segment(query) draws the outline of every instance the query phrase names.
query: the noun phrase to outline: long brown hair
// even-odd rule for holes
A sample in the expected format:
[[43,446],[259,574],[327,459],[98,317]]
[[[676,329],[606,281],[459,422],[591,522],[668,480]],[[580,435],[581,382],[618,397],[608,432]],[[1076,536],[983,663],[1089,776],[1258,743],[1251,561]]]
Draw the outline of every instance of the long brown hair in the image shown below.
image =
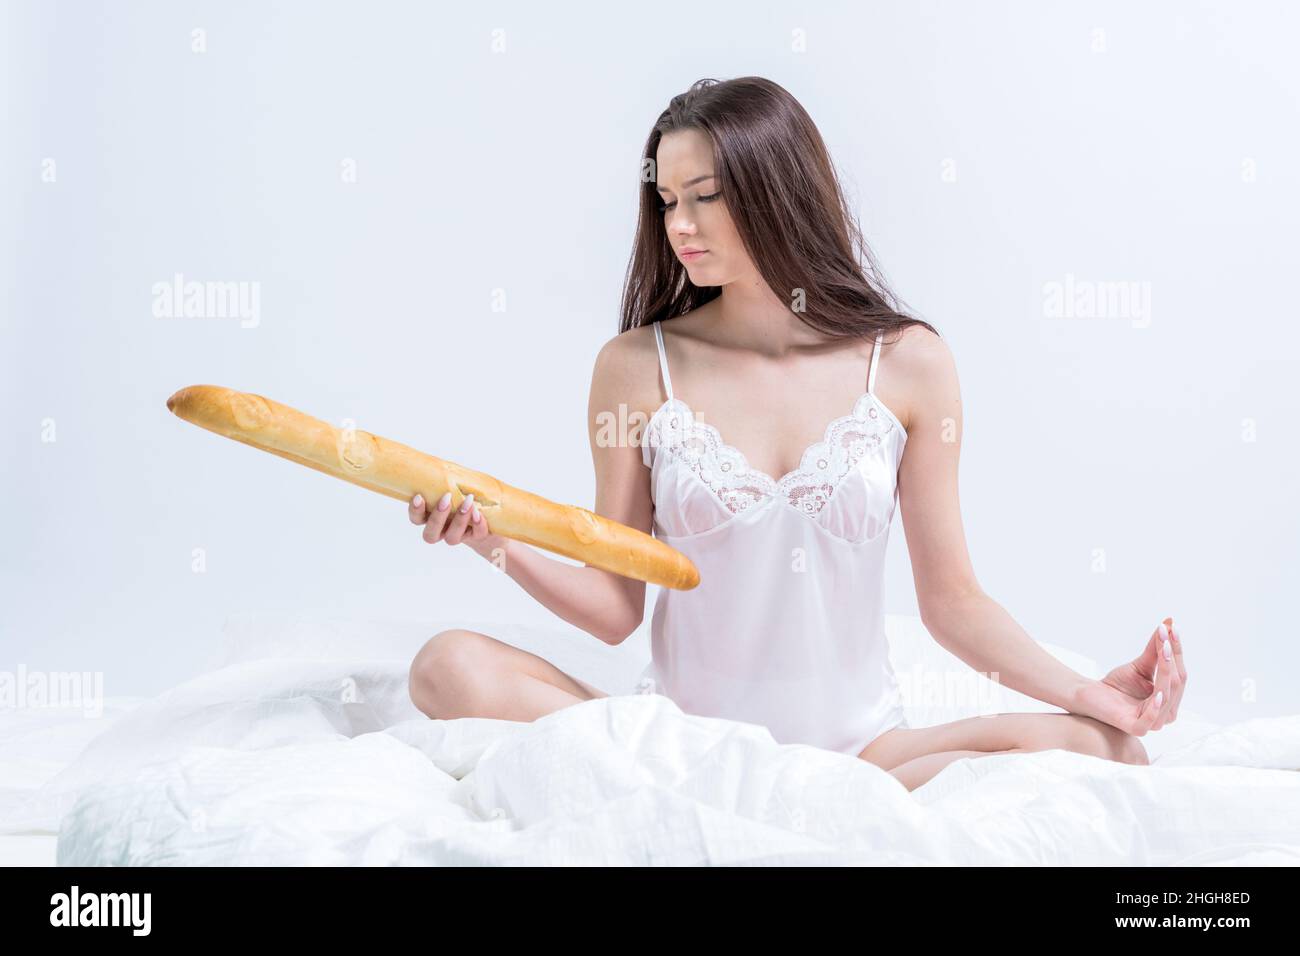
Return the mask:
[[620,332],[686,313],[721,295],[721,288],[693,286],[668,241],[656,189],[656,156],[664,133],[697,128],[710,137],[723,200],[754,265],[770,287],[806,325],[834,338],[871,337],[919,323],[939,335],[931,324],[908,314],[887,286],[848,206],[821,135],[803,107],[781,85],[752,75],[728,80],[702,79],[671,100],[654,125],[643,151],[639,210],[636,239],[624,286]]

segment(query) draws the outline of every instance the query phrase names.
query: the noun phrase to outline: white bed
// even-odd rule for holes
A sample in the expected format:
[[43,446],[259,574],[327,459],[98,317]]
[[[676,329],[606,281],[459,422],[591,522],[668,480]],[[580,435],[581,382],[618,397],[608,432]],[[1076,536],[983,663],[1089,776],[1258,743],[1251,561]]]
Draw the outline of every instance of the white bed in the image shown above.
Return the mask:
[[[1300,714],[1217,726],[1184,707],[1176,724],[1143,739],[1153,764],[1139,768],[1058,750],[958,760],[913,793],[869,762],[811,747],[778,745],[761,726],[686,715],[665,697],[633,692],[646,656],[643,642],[608,649],[577,633],[468,624],[538,653],[616,696],[575,705],[531,723],[478,719],[429,721],[407,696],[407,666],[420,642],[449,624],[401,624],[241,614],[227,622],[222,666],[153,699],[109,698],[102,718],[42,709],[0,711],[0,863],[77,865],[520,864],[833,864],[1296,865],[1300,858]],[[969,670],[931,641],[915,618],[888,617],[891,657],[902,681],[909,723],[917,727],[982,712],[972,705],[926,702],[918,676]],[[1056,710],[988,683],[984,712]],[[1074,669],[1097,677],[1094,661],[1044,644]]]

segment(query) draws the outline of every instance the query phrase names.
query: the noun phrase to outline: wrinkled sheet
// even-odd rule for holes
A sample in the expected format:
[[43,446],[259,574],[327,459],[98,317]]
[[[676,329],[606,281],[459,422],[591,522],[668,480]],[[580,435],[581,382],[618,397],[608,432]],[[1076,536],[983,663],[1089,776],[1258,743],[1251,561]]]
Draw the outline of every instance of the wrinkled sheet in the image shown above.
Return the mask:
[[851,864],[1296,865],[1300,852],[1300,716],[1255,719],[1221,727],[1155,757],[1151,766],[1131,766],[1059,750],[958,760],[913,793],[874,764],[804,745],[781,745],[761,726],[684,714],[671,700],[656,694],[625,694],[576,704],[529,723],[487,719],[429,720],[415,709],[406,691],[409,659],[352,661],[255,660],[224,667],[120,714],[63,770],[0,819],[0,832],[57,827],[57,862],[66,865],[536,864],[693,865]]

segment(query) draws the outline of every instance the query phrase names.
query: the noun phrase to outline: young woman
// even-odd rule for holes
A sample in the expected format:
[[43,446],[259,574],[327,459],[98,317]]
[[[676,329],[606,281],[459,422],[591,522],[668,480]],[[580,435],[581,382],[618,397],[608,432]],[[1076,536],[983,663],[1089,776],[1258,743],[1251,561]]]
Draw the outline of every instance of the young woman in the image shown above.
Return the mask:
[[[957,498],[962,408],[953,357],[933,326],[898,311],[849,212],[821,136],[803,108],[778,84],[748,76],[723,82],[704,79],[671,100],[645,145],[639,228],[625,290],[620,334],[603,346],[594,365],[588,419],[597,481],[596,513],[659,536],[696,562],[702,583],[692,591],[661,590],[653,614],[649,686],[675,700],[684,712],[762,723],[780,743],[808,743],[870,760],[914,789],[956,758],[1060,748],[1139,765],[1148,761],[1138,737],[1175,720],[1186,680],[1181,642],[1170,618],[1158,624],[1138,656],[1097,681],[1084,678],[1047,653],[978,585],[967,552]],[[996,714],[927,727],[907,727],[883,629],[882,580],[888,529],[899,500],[922,619],[933,638],[976,670],[1068,713]],[[411,664],[410,694],[422,711],[434,718],[484,716],[525,721],[606,693],[492,636],[459,629],[435,634]],[[555,614],[612,645],[623,641],[643,621],[645,584],[600,570],[564,564],[492,532],[471,498],[453,515],[447,495],[431,508],[416,496],[408,511],[428,542],[463,543],[493,561]],[[634,439],[607,441],[601,421],[619,419],[620,404],[643,414],[646,425]]]

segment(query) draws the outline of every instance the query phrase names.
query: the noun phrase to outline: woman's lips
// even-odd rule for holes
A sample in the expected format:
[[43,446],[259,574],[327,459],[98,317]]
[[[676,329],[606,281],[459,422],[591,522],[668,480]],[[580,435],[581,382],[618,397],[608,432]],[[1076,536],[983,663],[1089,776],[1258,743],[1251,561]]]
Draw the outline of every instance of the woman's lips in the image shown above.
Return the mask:
[[705,254],[707,254],[708,250],[698,250],[700,251],[684,252],[680,254],[681,259],[688,262],[696,259]]

